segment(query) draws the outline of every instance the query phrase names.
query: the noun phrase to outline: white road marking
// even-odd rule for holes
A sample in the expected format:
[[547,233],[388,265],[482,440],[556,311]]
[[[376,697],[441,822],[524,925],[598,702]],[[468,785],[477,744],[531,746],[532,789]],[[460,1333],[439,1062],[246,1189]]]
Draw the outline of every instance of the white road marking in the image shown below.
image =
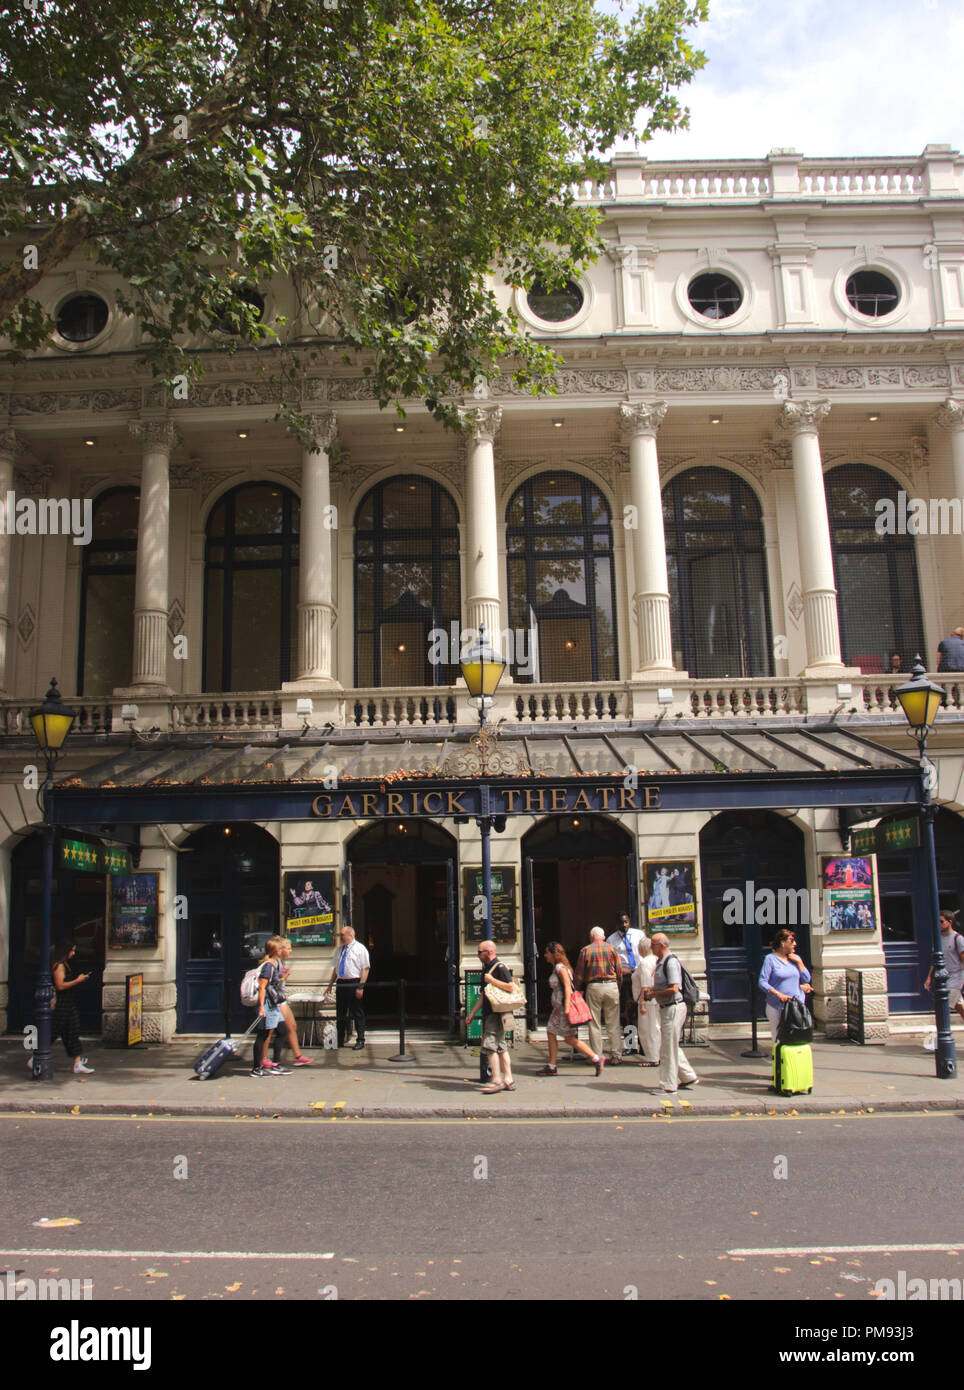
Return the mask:
[[297,1261],[332,1260],[335,1253],[301,1252],[201,1251],[124,1250],[72,1249],[25,1249],[0,1250],[0,1254],[17,1258],[31,1256],[47,1258],[77,1257],[86,1259],[101,1258],[148,1258],[152,1260],[177,1259],[204,1260],[246,1260]]
[[866,1254],[948,1252],[964,1251],[964,1241],[960,1242],[933,1244],[890,1244],[816,1247],[758,1248],[731,1249],[727,1253],[734,1256],[777,1256],[843,1254]]

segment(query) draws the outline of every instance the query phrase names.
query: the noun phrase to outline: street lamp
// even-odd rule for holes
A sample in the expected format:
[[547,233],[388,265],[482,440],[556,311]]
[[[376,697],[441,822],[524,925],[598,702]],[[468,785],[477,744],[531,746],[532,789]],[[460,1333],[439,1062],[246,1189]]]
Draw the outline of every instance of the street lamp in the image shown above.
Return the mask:
[[918,654],[910,681],[899,687],[894,692],[919,748],[922,785],[921,819],[928,891],[927,898],[932,950],[931,983],[937,1029],[937,1046],[935,1056],[937,1078],[949,1079],[957,1076],[956,1050],[951,1032],[948,979],[941,943],[939,920],[940,912],[934,832],[936,809],[932,799],[934,767],[926,757],[927,736],[945,696],[944,689],[928,680]]
[[56,678],[52,678],[42,705],[31,710],[29,716],[40,752],[46,763],[46,775],[37,795],[37,802],[43,816],[44,828],[42,904],[42,926],[40,948],[40,966],[35,989],[35,1018],[37,1029],[37,1049],[34,1056],[33,1075],[36,1080],[51,1080],[51,1001],[53,989],[50,967],[54,836],[54,827],[49,813],[48,792],[53,782],[55,768],[76,717],[76,711],[63,705]]
[[[480,626],[478,641],[459,663],[470,695],[478,704],[480,723],[478,740],[483,778],[486,771],[491,737],[487,729],[486,710],[492,703],[492,699],[506,668],[506,663],[485,640],[484,627]],[[483,780],[480,789],[480,814],[478,821],[482,838],[482,860],[483,894],[485,898],[485,912],[484,939],[492,939],[490,836],[492,821],[487,780]]]

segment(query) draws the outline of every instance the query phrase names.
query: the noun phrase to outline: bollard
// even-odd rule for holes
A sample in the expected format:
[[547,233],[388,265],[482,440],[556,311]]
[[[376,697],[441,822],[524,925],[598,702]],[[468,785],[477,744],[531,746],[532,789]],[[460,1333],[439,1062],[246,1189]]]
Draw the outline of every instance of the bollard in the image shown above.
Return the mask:
[[757,976],[751,971],[747,971],[749,986],[749,998],[751,1018],[751,1038],[752,1042],[751,1049],[742,1052],[741,1056],[745,1058],[761,1059],[765,1056],[758,1048],[757,1009],[756,996]]
[[415,1059],[410,1055],[406,1053],[405,1044],[406,1005],[406,982],[404,978],[399,980],[399,1053],[389,1058],[392,1062],[407,1064],[414,1064]]

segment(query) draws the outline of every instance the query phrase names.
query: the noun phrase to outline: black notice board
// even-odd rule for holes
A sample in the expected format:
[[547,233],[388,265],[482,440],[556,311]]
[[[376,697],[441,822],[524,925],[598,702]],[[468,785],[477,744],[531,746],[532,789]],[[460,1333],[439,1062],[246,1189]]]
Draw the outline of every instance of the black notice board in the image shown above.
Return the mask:
[[[514,867],[498,867],[491,870],[492,892],[492,927],[494,940],[503,943],[514,943],[516,939],[516,871]],[[463,917],[466,940],[477,941],[484,939],[484,922],[475,920],[474,905],[476,897],[482,895],[482,868],[464,868],[463,873]]]

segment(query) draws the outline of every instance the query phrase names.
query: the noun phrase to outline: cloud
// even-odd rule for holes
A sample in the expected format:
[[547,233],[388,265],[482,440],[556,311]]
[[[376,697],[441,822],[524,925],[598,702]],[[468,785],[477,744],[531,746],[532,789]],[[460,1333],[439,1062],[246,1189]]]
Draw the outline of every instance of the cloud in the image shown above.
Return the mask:
[[708,65],[680,95],[691,111],[690,131],[659,135],[640,150],[652,159],[761,158],[774,146],[792,147],[809,156],[917,155],[928,142],[945,142],[959,149],[964,139],[964,109],[957,56],[964,48],[964,14],[957,0],[837,0],[790,0],[779,7],[770,0],[710,0],[711,21],[694,32],[695,43],[707,53]]

